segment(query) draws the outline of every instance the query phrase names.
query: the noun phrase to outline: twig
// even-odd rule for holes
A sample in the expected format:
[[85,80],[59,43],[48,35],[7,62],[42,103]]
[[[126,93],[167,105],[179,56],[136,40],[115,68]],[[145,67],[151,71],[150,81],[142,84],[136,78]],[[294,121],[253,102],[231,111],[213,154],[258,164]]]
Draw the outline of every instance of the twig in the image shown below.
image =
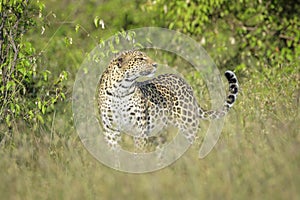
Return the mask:
[[295,38],[293,37],[282,34],[280,34],[279,37],[283,39],[289,40],[293,40],[294,42]]

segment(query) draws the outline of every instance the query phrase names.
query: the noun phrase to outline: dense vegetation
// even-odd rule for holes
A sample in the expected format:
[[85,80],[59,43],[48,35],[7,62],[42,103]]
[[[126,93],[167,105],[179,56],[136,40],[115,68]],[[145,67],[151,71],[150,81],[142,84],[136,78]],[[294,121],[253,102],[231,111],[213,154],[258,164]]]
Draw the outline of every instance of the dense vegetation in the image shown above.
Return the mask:
[[[114,199],[224,199],[299,199],[300,177],[297,175],[300,169],[300,137],[299,133],[300,109],[300,1],[266,0],[242,0],[226,1],[222,0],[172,1],[161,0],[133,1],[112,0],[72,1],[67,0],[59,1],[2,0],[0,4],[0,169],[0,195],[6,199]],[[234,70],[240,79],[241,93],[235,106],[228,116],[220,139],[215,149],[203,160],[196,159],[199,146],[195,145],[179,160],[170,167],[150,174],[138,175],[126,174],[109,169],[98,162],[84,149],[73,126],[71,105],[72,88],[78,68],[89,51],[102,41],[119,31],[146,26],[158,26],[180,31],[190,36],[203,45],[222,72],[228,69]],[[179,67],[181,63],[168,58],[168,65]],[[196,94],[201,93],[200,88],[196,88]]]

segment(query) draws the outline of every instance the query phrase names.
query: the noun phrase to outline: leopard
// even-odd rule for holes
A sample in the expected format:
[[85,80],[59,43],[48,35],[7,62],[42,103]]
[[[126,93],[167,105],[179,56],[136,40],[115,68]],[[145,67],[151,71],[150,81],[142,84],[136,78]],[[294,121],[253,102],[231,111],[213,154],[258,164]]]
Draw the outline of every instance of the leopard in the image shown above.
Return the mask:
[[[200,119],[204,119],[208,120],[217,119],[224,117],[232,107],[236,101],[239,90],[238,80],[234,72],[227,70],[224,74],[228,81],[229,87],[227,96],[224,100],[224,104],[220,109],[212,110],[206,110],[200,106],[194,94],[192,87],[179,75],[170,73],[163,74],[153,77],[156,73],[158,64],[140,50],[128,50],[120,53],[112,59],[107,67],[103,72],[98,84],[98,96],[97,101],[100,118],[100,122],[103,128],[104,139],[111,150],[116,150],[121,148],[120,142],[122,133],[127,133],[133,137],[134,145],[139,149],[143,149],[147,144],[148,139],[156,132],[164,127],[173,126],[177,128],[184,136],[191,145],[197,137]],[[149,79],[140,81],[141,76]]]

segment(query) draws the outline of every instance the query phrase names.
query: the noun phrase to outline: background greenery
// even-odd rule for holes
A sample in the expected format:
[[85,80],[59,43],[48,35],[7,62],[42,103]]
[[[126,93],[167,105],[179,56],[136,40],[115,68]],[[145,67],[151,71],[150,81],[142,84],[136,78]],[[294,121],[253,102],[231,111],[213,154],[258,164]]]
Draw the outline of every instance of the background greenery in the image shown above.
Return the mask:
[[[299,133],[300,95],[300,1],[268,0],[237,0],[229,1],[219,0],[173,1],[159,0],[155,1],[103,0],[80,1],[62,0],[40,1],[2,0],[0,6],[0,44],[1,48],[0,95],[0,193],[2,199],[298,199],[300,183],[300,137]],[[180,31],[189,35],[203,45],[223,73],[227,69],[234,70],[239,78],[241,90],[237,103],[226,118],[226,123],[220,139],[212,152],[203,160],[196,159],[199,146],[195,145],[179,160],[169,167],[154,173],[139,175],[135,175],[118,172],[103,166],[88,153],[81,143],[73,126],[71,104],[72,88],[77,70],[87,53],[103,40],[119,31],[146,26],[158,26]],[[167,58],[166,63],[175,67],[180,67],[182,63]],[[198,87],[196,94],[202,93]]]

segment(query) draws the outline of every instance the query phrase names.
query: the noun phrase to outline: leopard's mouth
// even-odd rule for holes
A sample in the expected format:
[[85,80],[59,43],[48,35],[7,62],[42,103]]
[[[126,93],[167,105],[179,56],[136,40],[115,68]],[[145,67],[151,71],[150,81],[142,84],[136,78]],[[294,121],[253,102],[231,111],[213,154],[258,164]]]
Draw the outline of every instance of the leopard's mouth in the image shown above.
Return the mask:
[[155,75],[156,69],[156,68],[152,70],[147,76],[148,77],[153,77]]
[[156,74],[154,73],[152,73],[146,76],[147,77],[152,77]]
[[150,70],[144,71],[140,73],[141,76],[152,77],[155,75],[156,69],[157,68],[153,68]]

